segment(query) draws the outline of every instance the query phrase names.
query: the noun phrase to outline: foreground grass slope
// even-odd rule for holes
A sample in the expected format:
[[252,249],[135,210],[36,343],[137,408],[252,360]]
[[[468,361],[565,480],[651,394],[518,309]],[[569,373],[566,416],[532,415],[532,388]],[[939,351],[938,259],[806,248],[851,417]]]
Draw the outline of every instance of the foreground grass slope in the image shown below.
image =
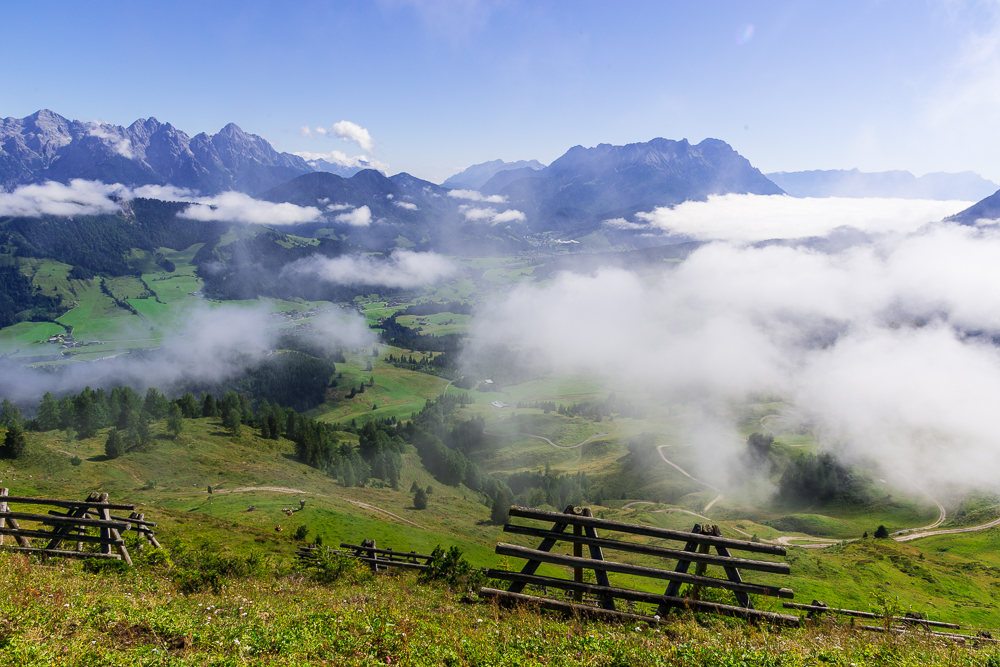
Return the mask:
[[20,555],[0,553],[0,665],[129,665],[136,664],[259,665],[581,665],[633,667],[637,665],[772,667],[809,665],[878,666],[941,665],[1000,666],[1000,651],[994,646],[959,645],[945,639],[875,634],[843,625],[824,624],[791,630],[747,625],[743,622],[683,614],[655,628],[646,624],[610,625],[525,609],[506,610],[466,595],[461,585],[452,590],[439,583],[420,583],[412,575],[367,577],[358,572],[331,584],[318,584],[306,574],[264,566],[256,576],[226,578],[213,590],[183,592],[170,567],[142,565],[125,574],[89,573],[77,562],[34,563]]

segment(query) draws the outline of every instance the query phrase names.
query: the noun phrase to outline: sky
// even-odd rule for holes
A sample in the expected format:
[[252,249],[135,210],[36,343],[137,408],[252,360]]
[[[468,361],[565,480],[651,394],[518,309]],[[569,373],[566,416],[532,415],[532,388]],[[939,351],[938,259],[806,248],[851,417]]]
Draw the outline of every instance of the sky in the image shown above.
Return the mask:
[[916,173],[971,170],[1000,183],[1000,0],[909,0],[654,2],[561,2],[502,0],[386,0],[371,2],[87,2],[4,2],[5,35],[0,45],[0,117],[23,117],[45,107],[69,118],[127,124],[150,115],[192,134],[217,131],[230,122],[270,140],[279,151],[367,155],[393,174],[403,171],[438,183],[469,165],[495,159],[553,161],[573,146],[640,142],[659,137],[697,142],[709,136],[726,141],[764,172],[815,169],[907,170]]

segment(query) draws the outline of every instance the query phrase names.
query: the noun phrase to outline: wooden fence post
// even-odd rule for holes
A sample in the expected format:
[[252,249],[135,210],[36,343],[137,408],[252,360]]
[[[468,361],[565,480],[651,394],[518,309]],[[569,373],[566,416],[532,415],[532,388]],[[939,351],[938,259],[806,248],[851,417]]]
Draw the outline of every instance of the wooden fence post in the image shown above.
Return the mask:
[[[0,517],[0,527],[4,526],[4,520],[13,530],[20,530],[19,522],[13,518],[6,518]],[[15,540],[21,547],[30,548],[31,543],[29,538],[19,535],[15,535]],[[6,501],[0,501],[0,513],[4,513],[8,512],[8,506]],[[7,488],[0,488],[0,497],[9,496]],[[0,535],[0,543],[2,543],[2,535]]]

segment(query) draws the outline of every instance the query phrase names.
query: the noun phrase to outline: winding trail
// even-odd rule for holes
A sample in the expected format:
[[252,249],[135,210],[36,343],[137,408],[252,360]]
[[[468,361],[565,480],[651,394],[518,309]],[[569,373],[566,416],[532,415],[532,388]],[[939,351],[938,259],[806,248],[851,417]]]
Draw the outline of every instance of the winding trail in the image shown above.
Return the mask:
[[528,433],[499,433],[491,432],[492,429],[500,425],[507,417],[502,415],[498,421],[484,429],[483,433],[490,435],[501,437],[528,437],[542,440],[555,448],[564,450],[580,448],[585,444],[593,440],[609,435],[611,433],[599,433],[589,438],[574,445],[568,446],[558,445],[545,437]]
[[657,451],[662,460],[673,467],[691,480],[697,482],[718,493],[718,495],[705,506],[702,511],[707,512],[719,501],[724,498],[723,492],[716,487],[694,477],[678,465],[667,459],[663,452],[664,448],[675,446],[676,445],[661,445],[657,447]]
[[351,499],[332,496],[286,487],[262,486],[257,486],[253,487],[239,487],[231,489],[220,489],[214,490],[215,494],[256,491],[264,491],[280,493],[307,495],[315,495],[319,497],[330,498],[343,501],[362,508],[390,517],[408,525],[421,529],[426,529],[426,528],[414,522],[383,509],[363,502],[357,501]]

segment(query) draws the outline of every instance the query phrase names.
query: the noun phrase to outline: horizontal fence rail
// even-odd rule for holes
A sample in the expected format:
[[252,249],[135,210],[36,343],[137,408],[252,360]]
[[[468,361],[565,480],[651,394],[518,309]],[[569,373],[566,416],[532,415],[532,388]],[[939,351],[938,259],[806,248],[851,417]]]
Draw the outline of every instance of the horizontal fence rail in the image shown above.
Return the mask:
[[[777,556],[786,556],[786,547],[723,537],[718,526],[695,525],[691,533],[592,517],[590,509],[569,507],[563,513],[513,506],[509,510],[509,517],[551,522],[550,529],[509,523],[502,528],[508,534],[539,538],[541,542],[535,549],[501,542],[494,549],[498,555],[526,560],[520,572],[488,570],[489,577],[510,582],[506,590],[483,588],[479,594],[499,602],[533,604],[546,608],[610,619],[659,621],[672,609],[683,609],[791,626],[800,624],[797,616],[756,610],[749,595],[793,598],[795,593],[789,588],[745,582],[739,570],[785,575],[790,573],[789,564],[782,562],[734,557],[730,550]],[[663,595],[611,585],[609,574],[625,575],[669,582]],[[675,562],[673,569],[619,562],[605,558],[605,550],[636,554]],[[735,606],[700,600],[701,591],[708,588],[726,590],[735,596]],[[657,615],[644,616],[618,610],[615,601],[656,605]],[[573,580],[535,574],[542,563],[573,569]],[[681,542],[682,548],[639,543],[618,538],[621,534]],[[549,587],[570,592],[573,602],[556,600],[543,596]],[[573,556],[551,552],[559,541],[572,545]],[[709,566],[723,569],[726,578],[707,576]],[[584,569],[593,571],[596,584],[582,581]],[[543,595],[524,594],[525,586],[537,587]],[[597,529],[613,532],[614,538],[598,536]],[[593,598],[592,604],[582,604],[585,594]],[[689,585],[688,592],[681,596],[681,585]],[[694,574],[687,573],[691,565],[695,566]],[[584,546],[589,552],[589,558],[583,556]]]
[[[7,550],[46,557],[117,559],[133,564],[121,534],[132,530],[154,547],[160,546],[152,531],[157,523],[145,520],[144,514],[135,512],[135,505],[109,503],[107,493],[91,493],[85,500],[79,501],[21,496],[10,496],[7,488],[0,488],[0,547]],[[34,506],[43,505],[59,508],[64,511],[50,510],[45,514],[11,510],[10,504]],[[111,510],[131,510],[130,517],[111,516]],[[84,550],[84,544],[100,546],[98,552]],[[76,549],[59,548],[63,542],[75,543]],[[5,537],[13,538],[14,544],[5,543]],[[40,540],[45,546],[32,544],[32,540]],[[21,522],[36,524],[30,527],[22,527]]]

